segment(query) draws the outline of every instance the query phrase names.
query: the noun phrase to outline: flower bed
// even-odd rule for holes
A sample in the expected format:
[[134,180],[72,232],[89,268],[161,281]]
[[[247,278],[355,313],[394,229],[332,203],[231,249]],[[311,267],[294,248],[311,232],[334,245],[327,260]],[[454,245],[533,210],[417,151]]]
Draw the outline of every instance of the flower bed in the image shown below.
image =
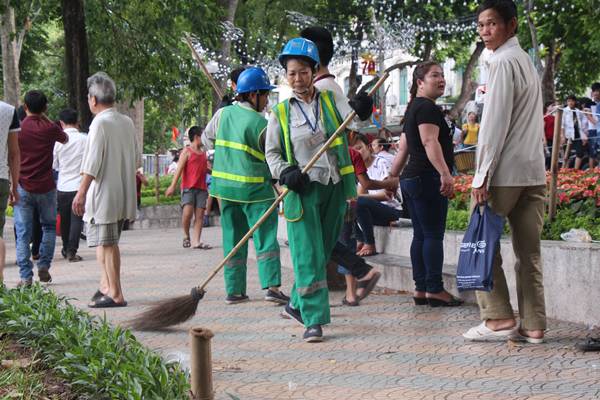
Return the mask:
[[[563,169],[559,171],[557,186],[557,194],[558,198],[556,219],[551,223],[546,219],[542,238],[548,240],[560,240],[560,234],[574,228],[580,228],[588,230],[594,240],[600,240],[600,168],[584,171],[571,169]],[[460,175],[455,178],[455,197],[451,200],[448,215],[447,230],[465,230],[468,224],[468,220],[470,215],[469,208],[473,175]],[[550,183],[550,174],[547,174],[547,182]]]

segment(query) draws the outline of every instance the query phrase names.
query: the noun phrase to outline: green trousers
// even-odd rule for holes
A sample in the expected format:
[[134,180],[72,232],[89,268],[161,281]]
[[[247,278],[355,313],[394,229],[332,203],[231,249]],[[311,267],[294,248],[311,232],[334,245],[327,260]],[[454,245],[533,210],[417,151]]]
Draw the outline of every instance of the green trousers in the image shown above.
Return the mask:
[[[279,287],[281,283],[280,249],[277,240],[278,217],[276,211],[253,233],[253,239],[257,256],[259,278],[262,289],[266,289],[270,287]],[[249,230],[263,215],[273,202],[269,201],[250,203],[244,203],[221,200],[221,220],[224,255],[228,254]],[[246,243],[228,262],[225,266],[224,271],[225,286],[227,295],[233,295],[246,294],[247,255],[248,247]]]
[[295,281],[291,294],[291,301],[293,308],[300,310],[305,326],[329,324],[330,320],[330,311],[326,272],[326,266],[338,238],[346,208],[345,198],[342,183],[324,185],[312,181],[307,191],[300,196],[303,209],[302,218],[297,221],[287,223],[289,241],[294,271]]

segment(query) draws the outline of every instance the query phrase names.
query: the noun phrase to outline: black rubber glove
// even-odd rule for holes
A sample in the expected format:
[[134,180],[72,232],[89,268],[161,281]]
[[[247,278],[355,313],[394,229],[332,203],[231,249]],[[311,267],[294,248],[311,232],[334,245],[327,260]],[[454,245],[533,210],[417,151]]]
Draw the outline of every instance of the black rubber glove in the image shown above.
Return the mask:
[[349,105],[356,113],[360,119],[360,120],[365,121],[371,116],[373,107],[373,102],[372,98],[365,93],[361,92],[349,100]]
[[298,166],[294,165],[295,166],[290,166],[283,170],[280,175],[279,182],[281,185],[285,185],[289,189],[298,193],[302,193],[308,186],[310,182],[309,176],[301,171]]

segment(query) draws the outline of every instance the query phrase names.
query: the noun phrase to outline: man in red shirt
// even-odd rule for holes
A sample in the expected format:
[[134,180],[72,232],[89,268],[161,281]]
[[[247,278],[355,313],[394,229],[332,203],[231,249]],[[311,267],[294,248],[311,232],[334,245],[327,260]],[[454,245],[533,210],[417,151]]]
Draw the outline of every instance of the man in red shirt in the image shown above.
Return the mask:
[[37,264],[39,281],[46,283],[52,280],[49,271],[54,254],[56,234],[56,215],[57,211],[56,188],[52,173],[53,151],[56,142],[66,143],[68,138],[59,125],[50,121],[45,114],[47,107],[47,98],[41,91],[30,91],[25,96],[25,103],[24,107],[27,114],[21,125],[21,131],[18,136],[20,152],[20,175],[18,189],[19,199],[14,208],[14,221],[17,235],[16,246],[20,277],[19,286],[30,286],[33,278],[33,266],[29,244],[31,240],[34,210],[38,212],[43,233],[43,237],[40,249],[40,257]]

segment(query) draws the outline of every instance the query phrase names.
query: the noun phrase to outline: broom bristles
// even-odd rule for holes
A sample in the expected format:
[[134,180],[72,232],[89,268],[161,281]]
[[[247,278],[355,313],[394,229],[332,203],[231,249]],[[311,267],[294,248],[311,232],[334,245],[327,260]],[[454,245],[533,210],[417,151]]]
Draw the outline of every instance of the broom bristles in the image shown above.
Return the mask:
[[135,329],[144,331],[147,330],[156,330],[179,324],[186,321],[192,317],[196,312],[200,297],[189,294],[188,295],[176,297],[159,302],[149,308],[137,317],[130,321],[129,325]]

